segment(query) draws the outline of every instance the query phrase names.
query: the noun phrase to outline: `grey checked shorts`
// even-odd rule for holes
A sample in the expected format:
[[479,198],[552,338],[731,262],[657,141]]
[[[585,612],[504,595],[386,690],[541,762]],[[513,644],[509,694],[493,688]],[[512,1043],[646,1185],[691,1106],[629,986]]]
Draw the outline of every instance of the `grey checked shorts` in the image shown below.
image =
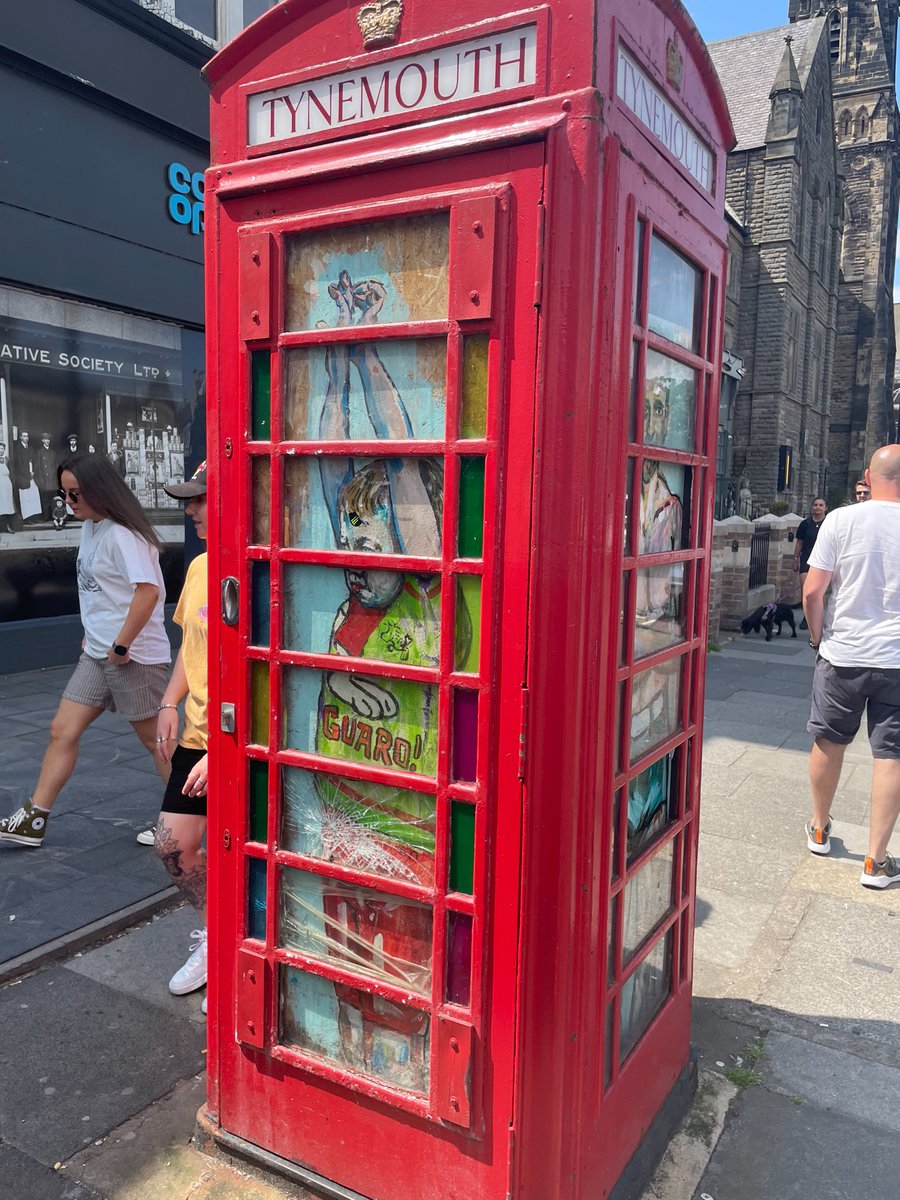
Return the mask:
[[900,759],[900,669],[884,669],[836,666],[819,656],[816,663],[812,691],[811,713],[807,728],[810,733],[836,743],[847,744],[853,740],[860,726],[862,715],[866,711],[869,740],[873,758]]
[[117,712],[128,721],[139,721],[156,716],[167,682],[169,671],[169,664],[143,664],[132,661],[117,665],[82,654],[63,692],[63,698],[80,704]]

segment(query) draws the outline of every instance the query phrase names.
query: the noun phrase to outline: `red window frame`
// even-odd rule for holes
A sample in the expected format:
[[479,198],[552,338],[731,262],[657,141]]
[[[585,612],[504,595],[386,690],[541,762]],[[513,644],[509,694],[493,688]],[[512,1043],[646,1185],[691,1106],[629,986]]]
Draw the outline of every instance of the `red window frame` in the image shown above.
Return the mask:
[[[632,365],[626,457],[626,523],[623,540],[618,661],[616,675],[616,734],[611,835],[608,845],[607,949],[601,969],[605,1035],[604,1068],[600,1082],[601,1094],[608,1095],[690,978],[693,937],[692,890],[694,863],[703,694],[706,606],[699,602],[708,589],[711,542],[711,507],[708,482],[713,473],[718,400],[715,353],[719,317],[720,281],[709,263],[702,262],[665,222],[631,195],[624,207],[628,241],[624,274],[633,283],[622,303],[632,319],[623,322],[622,361]],[[655,235],[702,273],[699,350],[688,350],[647,328],[650,252]],[[682,451],[645,444],[642,430],[647,350],[654,350],[697,372],[694,450]],[[642,466],[645,458],[682,467],[691,472],[688,542],[681,549],[639,556],[637,542]],[[685,574],[683,599],[684,639],[641,658],[635,658],[635,587],[638,569],[682,564]],[[679,724],[672,734],[631,758],[631,714],[633,681],[642,671],[672,662],[680,662]],[[625,890],[653,858],[669,848],[672,854],[672,889],[667,912],[643,938],[626,963],[623,952]],[[674,766],[667,803],[669,819],[663,829],[629,862],[627,856],[627,797],[629,784],[645,770],[671,754]],[[666,939],[671,939],[666,995],[625,1055],[621,1055],[621,1001],[624,988]]]
[[[238,785],[245,822],[237,846],[244,858],[238,925],[246,934],[238,948],[266,962],[273,985],[265,999],[264,1032],[251,1041],[239,1017],[237,1034],[286,1065],[306,1070],[420,1116],[465,1126],[475,1122],[468,1096],[454,1108],[437,1082],[452,1069],[452,1053],[464,1049],[457,1101],[465,1090],[472,1043],[484,1041],[483,1000],[488,865],[491,817],[488,802],[494,786],[491,750],[497,705],[491,686],[491,664],[496,654],[495,586],[500,514],[498,475],[504,385],[502,344],[506,328],[505,304],[492,298],[491,282],[505,261],[497,206],[507,189],[499,185],[351,207],[347,205],[253,226],[241,286],[259,307],[252,311],[258,337],[251,326],[240,351],[246,426],[238,453],[246,530],[253,531],[253,462],[270,461],[268,543],[246,544],[238,634],[246,669],[244,703],[237,733],[243,768]],[[459,432],[463,337],[488,335],[487,423],[484,437],[436,440],[332,442],[282,439],[284,353],[292,348],[330,343],[442,336],[447,340],[446,432]],[[448,319],[297,332],[284,332],[285,242],[290,236],[445,210],[450,220]],[[333,455],[384,457],[389,446],[391,457],[440,455],[445,463],[441,557],[431,558],[284,547],[279,533],[285,457]],[[282,643],[283,571],[287,564],[415,571],[441,576],[441,642],[438,668],[384,663],[376,660],[285,650]],[[436,796],[435,885],[428,888],[329,863],[279,848],[282,765],[413,789]],[[282,748],[282,684],[284,667],[363,672],[437,685],[439,698],[438,764],[435,778],[336,760],[310,752]],[[285,866],[429,904],[433,913],[431,995],[426,997],[278,946],[278,875]],[[279,1042],[279,967],[284,964],[431,1014],[429,1093],[425,1096],[395,1088]],[[459,466],[463,457],[485,458],[484,541],[481,559],[457,557]],[[452,781],[450,732],[452,688],[465,687],[479,692],[476,782]],[[453,658],[458,578],[462,574],[481,576],[480,659],[477,675],[455,670]],[[448,913],[472,916],[471,1000],[466,1007],[444,999]],[[475,808],[473,896],[449,891],[450,805],[456,799]],[[270,442],[253,440],[251,354],[270,353]],[[253,563],[270,565],[271,613],[269,647],[253,646],[250,605]],[[249,841],[249,763],[268,763],[267,844]],[[247,936],[249,859],[266,862],[266,942]],[[269,676],[268,748],[251,741],[253,664],[264,664]],[[256,286],[252,270],[271,265],[271,278]],[[494,236],[494,251],[485,267],[484,235]],[[480,317],[476,304],[491,313]]]

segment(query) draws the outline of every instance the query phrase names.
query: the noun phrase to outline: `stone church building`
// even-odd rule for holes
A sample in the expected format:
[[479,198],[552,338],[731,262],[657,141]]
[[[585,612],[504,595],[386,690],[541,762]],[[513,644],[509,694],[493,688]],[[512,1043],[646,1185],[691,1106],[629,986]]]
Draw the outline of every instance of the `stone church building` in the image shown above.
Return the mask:
[[743,363],[722,391],[733,395],[723,406],[720,446],[728,445],[730,478],[721,481],[718,516],[739,510],[736,497],[752,495],[753,516],[778,500],[797,512],[807,512],[815,495],[825,494],[832,505],[845,502],[874,448],[895,438],[892,398],[895,349],[892,296],[898,199],[897,110],[894,83],[897,11],[883,0],[843,0],[824,9],[818,0],[789,0],[789,25],[709,45],[728,100],[738,141],[728,160],[727,193],[731,254],[727,287],[726,362]]

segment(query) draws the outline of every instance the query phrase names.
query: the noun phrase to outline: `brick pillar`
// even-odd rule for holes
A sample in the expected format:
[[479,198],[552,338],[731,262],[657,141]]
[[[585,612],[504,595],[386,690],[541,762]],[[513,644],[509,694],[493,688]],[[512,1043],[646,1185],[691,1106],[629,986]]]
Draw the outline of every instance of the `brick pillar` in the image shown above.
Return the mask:
[[753,523],[740,517],[734,516],[715,524],[724,541],[720,614],[720,629],[737,630],[748,611],[748,594],[751,538],[753,530]]
[[799,576],[793,571],[793,557],[796,531],[802,519],[799,515],[790,512],[780,519],[782,537],[779,568],[776,580],[776,597],[781,602],[792,605],[800,604]]

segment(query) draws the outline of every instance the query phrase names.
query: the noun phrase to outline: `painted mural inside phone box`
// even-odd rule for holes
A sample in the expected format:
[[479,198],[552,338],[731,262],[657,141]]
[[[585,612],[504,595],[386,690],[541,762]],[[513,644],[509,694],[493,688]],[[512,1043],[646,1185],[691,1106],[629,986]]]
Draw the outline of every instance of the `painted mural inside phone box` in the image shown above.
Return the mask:
[[[440,575],[429,572],[334,567],[291,563],[284,565],[284,649],[373,660],[373,673],[287,668],[283,688],[283,745],[333,760],[334,772],[284,768],[281,845],[307,857],[430,888],[435,885],[436,796],[431,792],[342,776],[342,761],[420,776],[433,786],[437,762],[439,689],[434,684],[379,675],[377,663],[438,668],[442,637],[451,639],[456,670],[478,670],[480,578],[458,576],[452,630],[443,626]],[[285,356],[284,436],[302,441],[442,441],[445,437],[447,340],[444,336],[338,341],[291,349]],[[447,319],[449,222],[441,213],[294,238],[288,249],[287,328],[293,330],[363,329],[400,321]],[[298,455],[285,460],[283,531],[285,546],[441,559],[444,465],[441,455]],[[431,989],[432,911],[429,905],[302,871],[283,870],[279,924],[282,945],[428,997]],[[319,1056],[417,1093],[428,1092],[430,1023],[424,1011],[301,971],[287,970],[282,991],[283,1039]],[[487,339],[473,339],[464,367],[471,391],[486,390]],[[463,965],[467,988],[471,949],[471,924],[461,920],[449,929],[449,958]],[[474,712],[455,715],[470,740],[459,745],[458,777],[474,779]],[[257,506],[266,506],[268,476],[261,480]],[[459,691],[455,703],[464,708],[476,694]]]
[[205,377],[202,335],[166,325],[158,346],[7,318],[0,320],[0,621],[78,613],[74,565],[80,527],[58,493],[57,470],[61,463],[78,454],[102,454],[109,458],[162,534],[165,581],[174,594],[182,574],[184,530],[180,506],[163,491],[164,483],[183,480],[186,462],[203,455],[205,439]]

